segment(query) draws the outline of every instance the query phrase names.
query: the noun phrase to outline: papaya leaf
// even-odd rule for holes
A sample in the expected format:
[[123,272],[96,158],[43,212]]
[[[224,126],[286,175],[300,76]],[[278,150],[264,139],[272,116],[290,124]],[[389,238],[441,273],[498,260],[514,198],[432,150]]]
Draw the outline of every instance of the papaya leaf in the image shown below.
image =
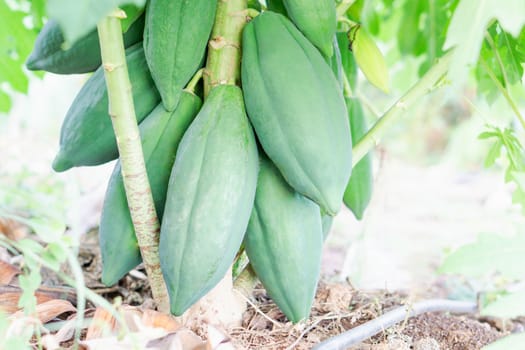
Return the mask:
[[482,350],[500,350],[517,349],[521,349],[525,347],[525,333],[521,333],[517,334],[513,334],[506,337],[500,339],[495,342],[483,347]]
[[500,156],[501,152],[501,149],[503,144],[501,140],[497,140],[490,148],[485,160],[484,165],[486,168],[491,167]]
[[86,34],[93,30],[101,19],[109,14],[114,10],[122,6],[131,4],[139,7],[143,7],[146,0],[107,0],[103,1],[95,0],[48,0],[47,8],[47,12],[50,18],[55,19],[60,25],[63,31],[65,39],[68,44],[72,44]]
[[28,88],[28,78],[22,69],[25,59],[29,54],[36,36],[36,32],[26,27],[23,22],[27,14],[20,10],[11,8],[3,0],[0,4],[0,13],[5,14],[0,22],[0,47],[2,47],[0,54],[0,83],[7,82],[13,90],[20,92],[26,93]]
[[512,318],[525,315],[525,291],[521,291],[514,293],[510,294],[501,296],[495,301],[489,304],[482,308],[481,315],[486,316],[492,316],[502,318]]
[[499,134],[497,132],[489,131],[491,132],[487,131],[486,132],[482,132],[479,136],[478,134],[478,139],[482,140],[485,139],[491,138],[493,137],[497,137]]
[[[420,17],[426,10],[428,8],[427,1],[421,0],[416,0],[411,2],[409,1],[405,2],[403,9],[403,13],[397,33],[397,41],[400,52],[405,55],[412,54],[410,55],[419,56],[426,48],[426,41],[420,42],[417,36],[422,35],[420,28]],[[423,44],[419,48],[419,44]]]
[[410,0],[405,2],[402,8],[403,10],[397,34],[397,41],[399,50],[403,55],[424,56],[424,59],[421,64],[418,71],[420,77],[430,68],[437,58],[443,55],[443,46],[446,37],[445,34],[449,26],[452,14],[456,8],[459,0],[436,0],[431,2],[424,0]]
[[525,234],[521,234],[511,237],[507,237],[494,234],[480,234],[476,242],[462,246],[448,256],[439,269],[439,273],[452,274],[459,274],[470,277],[481,277],[491,273],[497,272],[510,279],[516,279],[525,277],[525,266],[522,262],[522,258],[525,253]]
[[494,22],[487,30],[483,42],[480,53],[480,59],[484,61],[484,65],[478,64],[475,70],[475,75],[478,82],[478,93],[486,98],[489,103],[493,102],[500,94],[497,86],[489,74],[488,70],[490,70],[499,83],[505,88],[512,85],[520,82],[524,72],[522,64],[525,63],[525,52],[519,51],[525,41],[525,26],[517,39],[510,34],[502,29],[498,22]]
[[29,80],[23,68],[26,59],[29,55],[33,46],[38,30],[42,27],[44,14],[42,10],[44,6],[44,0],[33,0],[28,3],[15,2],[10,5],[4,1],[0,2],[0,13],[2,13],[2,21],[0,21],[0,46],[2,50],[0,54],[0,112],[8,113],[12,105],[10,94],[13,91],[24,93],[28,91]]
[[[505,2],[505,6],[501,6],[501,1],[497,0],[462,0],[453,15],[448,29],[444,48],[447,49],[456,46],[453,62],[449,72],[449,77],[453,77],[453,81],[457,84],[463,83],[467,77],[468,70],[466,69],[469,65],[473,65],[478,59],[484,36],[485,30],[490,21],[494,19],[498,20],[502,28],[517,38],[525,22],[525,18],[522,13],[525,13],[525,2],[522,0],[509,0]],[[464,25],[468,22],[468,26]]]

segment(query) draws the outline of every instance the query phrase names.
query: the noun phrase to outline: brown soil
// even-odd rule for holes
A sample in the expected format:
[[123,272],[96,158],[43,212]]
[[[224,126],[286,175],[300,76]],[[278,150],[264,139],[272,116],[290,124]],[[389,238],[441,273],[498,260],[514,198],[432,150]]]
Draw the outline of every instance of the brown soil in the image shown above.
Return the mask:
[[[297,325],[290,323],[268,296],[260,285],[254,290],[247,310],[244,315],[242,327],[230,329],[228,332],[237,347],[247,349],[311,349],[315,344],[369,321],[398,306],[405,305],[415,301],[406,292],[398,291],[393,292],[382,290],[367,291],[357,290],[347,283],[328,283],[322,282],[319,286],[310,319]],[[427,313],[401,323],[352,348],[366,350],[408,349],[431,350],[476,350],[508,333],[513,328],[521,327],[519,323],[506,323],[504,328],[498,321],[480,319],[477,315],[452,315],[444,313]],[[108,289],[99,284],[101,268],[95,231],[87,235],[79,254],[86,276],[86,285],[110,299],[120,296],[125,304],[145,306],[151,302],[150,290],[142,270],[138,269],[121,280],[119,285]],[[438,286],[424,293],[419,293],[418,300],[423,298],[440,297],[443,291]],[[203,329],[196,329],[197,334]]]
[[[334,284],[322,283],[319,287],[310,319],[306,322],[295,326],[290,323],[268,297],[263,289],[256,289],[253,296],[254,304],[246,311],[242,328],[231,330],[230,334],[239,346],[249,349],[308,349],[323,340],[332,337],[371,320],[396,307],[408,303],[408,295],[401,292],[373,291],[367,292],[354,290],[352,286],[340,283]],[[468,350],[479,349],[483,346],[503,336],[505,332],[486,322],[482,322],[474,315],[449,315],[442,313],[428,313],[408,320],[386,330],[363,343],[356,345],[352,349],[365,349],[384,350],[388,349],[453,350],[457,349]]]
[[[437,284],[431,289],[423,293],[419,292],[417,297],[402,291],[375,290],[371,291],[358,290],[348,283],[332,283],[324,281],[320,283],[310,317],[307,321],[295,325],[289,322],[260,285],[255,288],[250,298],[241,327],[233,328],[226,331],[234,345],[240,349],[310,349],[321,341],[335,336],[378,317],[395,308],[428,298],[443,297],[443,287]],[[513,331],[523,329],[524,320],[506,321],[480,318],[476,315],[453,315],[445,313],[428,313],[402,321],[398,324],[351,348],[357,350],[413,349],[418,350],[471,350],[478,349]],[[101,265],[96,232],[92,232],[84,237],[79,253],[79,260],[84,271],[87,287],[111,300],[118,296],[124,304],[139,305],[143,308],[151,308],[152,302],[146,276],[140,268],[133,271],[120,281],[119,285],[108,288],[100,284]],[[49,273],[43,275],[43,285],[62,288],[54,275]],[[193,330],[202,337],[204,326],[200,325],[198,329]]]

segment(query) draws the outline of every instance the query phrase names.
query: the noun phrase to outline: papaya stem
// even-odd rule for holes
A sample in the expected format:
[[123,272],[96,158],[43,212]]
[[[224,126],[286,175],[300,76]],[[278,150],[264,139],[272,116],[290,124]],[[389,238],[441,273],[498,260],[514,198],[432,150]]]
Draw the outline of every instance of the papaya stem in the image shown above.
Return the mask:
[[146,270],[154,299],[160,312],[169,312],[169,300],[165,283],[161,271],[158,250],[160,225],[156,212],[148,179],[145,164],[139,131],[137,124],[131,86],[128,73],[120,20],[118,16],[111,15],[102,19],[98,25],[98,29],[102,61],[108,93],[109,111],[118,146],[122,174],[126,195],[139,246]]
[[194,93],[196,86],[201,79],[202,77],[203,79],[204,68],[200,68],[195,74],[187,85],[185,89],[184,90],[189,92]]
[[208,46],[208,53],[206,69],[204,76],[205,85],[204,92],[206,97],[214,86],[226,84],[227,85],[240,85],[241,42],[243,28],[247,22],[247,0],[219,0],[217,4],[216,18],[211,37]]
[[453,49],[437,60],[436,64],[417,82],[397,101],[391,106],[373,126],[353,148],[352,153],[352,162],[354,166],[377,144],[385,132],[406,110],[422,97],[434,89],[437,83],[444,77],[448,70],[451,62]]
[[260,14],[260,12],[254,9],[250,8],[249,7],[246,11],[246,13],[247,17],[252,18],[252,19],[256,17]]
[[349,97],[349,98],[353,97],[353,92],[348,78],[346,73],[344,73],[342,74],[343,78],[343,92],[345,97]]
[[337,16],[338,18],[344,16],[349,8],[351,7],[356,0],[342,0],[337,6],[336,10],[337,12]]
[[338,17],[338,22],[341,22],[346,24],[351,28],[357,25],[359,25],[359,23],[353,21],[347,18],[348,17],[340,16],[342,17]]

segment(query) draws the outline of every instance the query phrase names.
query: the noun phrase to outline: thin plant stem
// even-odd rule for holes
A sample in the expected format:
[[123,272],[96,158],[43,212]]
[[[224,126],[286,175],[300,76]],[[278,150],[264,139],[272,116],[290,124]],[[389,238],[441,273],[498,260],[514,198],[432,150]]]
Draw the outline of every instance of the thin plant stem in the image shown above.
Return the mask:
[[159,311],[169,313],[169,300],[165,283],[161,270],[159,256],[159,239],[160,225],[156,212],[146,170],[139,131],[137,124],[132,94],[132,88],[129,78],[122,35],[121,25],[122,11],[119,10],[101,20],[98,26],[98,30],[102,60],[108,93],[109,107],[109,114],[111,118],[117,142],[121,164],[121,170],[128,204],[138,243],[151,288],[154,300]]
[[189,92],[194,93],[195,88],[199,81],[203,78],[204,68],[200,68],[195,74],[187,85],[185,89],[183,89]]
[[383,115],[353,148],[353,152],[352,161],[354,166],[377,144],[383,135],[398,118],[411,106],[422,97],[427,94],[435,88],[437,82],[441,80],[447,72],[451,62],[452,50],[440,58],[435,65],[396,102]]
[[353,4],[356,0],[342,0],[337,6],[336,10],[338,19],[340,16],[344,16],[347,11]]

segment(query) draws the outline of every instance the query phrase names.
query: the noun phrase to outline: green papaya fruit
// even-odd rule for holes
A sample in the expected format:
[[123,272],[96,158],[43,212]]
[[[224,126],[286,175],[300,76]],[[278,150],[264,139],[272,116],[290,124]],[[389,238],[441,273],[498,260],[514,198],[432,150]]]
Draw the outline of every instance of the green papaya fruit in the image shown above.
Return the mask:
[[[70,48],[62,49],[65,41],[59,24],[53,20],[49,20],[44,26],[42,30],[37,37],[35,43],[33,50],[26,62],[26,67],[30,70],[41,70],[58,74],[77,74],[91,72],[95,71],[101,64],[101,55],[98,34],[96,29],[91,32],[77,41]],[[126,48],[131,46],[136,43],[142,41],[144,28],[145,16],[141,14],[131,25],[127,31],[123,34],[124,44]]]
[[323,235],[323,239],[326,239],[331,229],[334,217],[330,215],[323,213],[321,213],[321,218]]
[[333,53],[332,39],[336,33],[337,25],[336,5],[334,0],[283,0],[286,9],[289,17],[299,29],[322,53],[327,58],[331,57]]
[[270,12],[264,12],[245,26],[243,37],[242,83],[247,111],[264,151],[281,172],[286,180],[295,190],[318,203],[328,214],[335,215],[341,206],[343,193],[351,173],[351,144],[350,131],[346,108],[341,89],[330,68],[316,48],[302,35],[288,19],[281,15]]
[[215,18],[217,0],[150,0],[146,8],[146,20],[144,34],[144,50],[151,73],[162,98],[163,104],[167,110],[173,110],[176,106],[182,90],[199,68],[203,59]]
[[[345,204],[353,213],[358,220],[361,220],[371,198],[373,187],[372,155],[369,153],[355,165],[344,194],[343,200]],[[355,98],[346,98],[346,101],[351,128],[352,139],[354,144],[360,141],[362,137],[366,134],[368,130],[363,109],[359,100]]]
[[358,72],[357,65],[350,47],[350,42],[348,38],[347,33],[343,32],[337,32],[336,36],[341,59],[342,70],[349,82],[351,88],[355,89],[357,85],[357,80]]
[[279,13],[283,15],[287,16],[287,12],[283,2],[283,0],[266,0],[267,5],[267,9],[274,12]]
[[270,296],[291,322],[296,323],[308,317],[314,298],[320,271],[323,236],[319,206],[312,201],[293,190],[284,179],[277,168],[266,157],[261,157],[260,168],[254,205],[244,240],[245,249],[251,265]]
[[[160,103],[139,126],[141,135],[144,158],[157,214],[160,220],[163,215],[167,186],[179,143],[186,130],[196,115],[202,103],[200,98],[189,92],[184,91],[181,96],[180,102],[174,112],[167,112]],[[142,261],[132,221],[128,207],[120,165],[118,161],[110,178],[105,197],[99,229],[100,245],[103,265],[102,282],[107,285],[113,285],[128,272]]]
[[[53,169],[58,172],[64,171],[76,166],[97,165],[105,163],[118,157],[118,151],[110,117],[108,113],[108,97],[103,67],[99,67],[96,71],[88,80],[77,95],[66,115],[61,128],[59,151],[53,162]],[[136,116],[139,123],[153,110],[160,100],[159,95],[148,69],[141,43],[139,43],[126,50],[126,57],[129,76],[131,83]]]
[[169,182],[160,238],[160,262],[170,297],[171,313],[179,315],[215,286],[224,276],[233,260],[241,244],[251,213],[256,189],[258,166],[258,155],[255,137],[247,117],[240,88],[232,85],[219,85],[211,90],[201,110],[185,134],[180,144]]

